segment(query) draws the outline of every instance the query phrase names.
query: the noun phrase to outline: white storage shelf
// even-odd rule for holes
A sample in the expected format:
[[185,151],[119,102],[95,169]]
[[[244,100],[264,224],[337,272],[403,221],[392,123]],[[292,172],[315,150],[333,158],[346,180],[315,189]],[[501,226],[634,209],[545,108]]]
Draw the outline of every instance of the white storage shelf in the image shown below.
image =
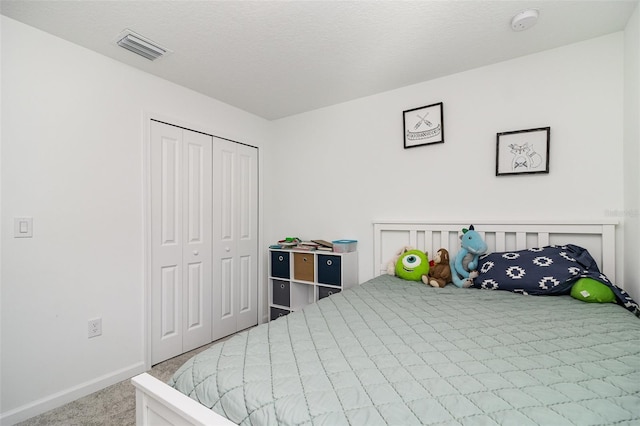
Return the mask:
[[269,290],[270,320],[274,319],[300,309],[323,298],[358,284],[358,252],[339,253],[320,251],[305,251],[295,250],[269,249]]

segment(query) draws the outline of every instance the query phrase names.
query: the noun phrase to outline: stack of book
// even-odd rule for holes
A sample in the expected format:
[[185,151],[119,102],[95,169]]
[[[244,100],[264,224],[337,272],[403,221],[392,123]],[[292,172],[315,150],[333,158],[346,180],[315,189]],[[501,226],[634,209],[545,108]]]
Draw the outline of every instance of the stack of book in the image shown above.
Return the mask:
[[333,244],[327,241],[323,240],[313,240],[314,243],[318,244],[317,249],[317,250],[326,251],[333,251]]
[[297,250],[314,251],[318,249],[319,246],[320,245],[312,241],[300,241],[295,248]]
[[297,244],[301,242],[300,238],[294,237],[288,237],[284,239],[279,241],[278,242],[278,243],[271,245],[270,246],[271,249],[291,249],[296,248]]
[[316,250],[325,251],[333,251],[333,244],[328,241],[322,240],[315,240],[303,241],[298,238],[288,238],[279,241],[275,244],[270,245],[269,248],[276,249],[286,249],[301,250],[312,251]]
[[303,241],[297,238],[289,238],[280,241],[276,244],[271,245],[270,248],[275,249],[289,249],[311,251],[319,250],[320,251],[333,251],[333,244],[327,241],[323,240],[315,240]]

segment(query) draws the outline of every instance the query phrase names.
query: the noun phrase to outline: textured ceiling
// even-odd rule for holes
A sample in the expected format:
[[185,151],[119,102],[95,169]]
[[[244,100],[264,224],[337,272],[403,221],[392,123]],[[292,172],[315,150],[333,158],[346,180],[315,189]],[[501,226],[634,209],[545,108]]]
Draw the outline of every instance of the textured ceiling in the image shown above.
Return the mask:
[[[638,0],[578,1],[488,1],[146,1],[49,1],[1,0],[0,12],[9,17],[267,119],[276,119],[401,87],[622,30],[637,4]],[[114,39],[126,27],[172,50],[171,54],[152,63],[117,46]],[[511,32],[510,20],[517,12],[530,7],[540,9],[540,19],[536,26],[524,32]]]

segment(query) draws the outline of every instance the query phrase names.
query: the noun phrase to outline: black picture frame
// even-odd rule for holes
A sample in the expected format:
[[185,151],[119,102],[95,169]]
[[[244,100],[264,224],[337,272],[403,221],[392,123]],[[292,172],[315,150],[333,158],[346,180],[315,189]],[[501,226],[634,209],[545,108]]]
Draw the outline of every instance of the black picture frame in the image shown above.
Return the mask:
[[531,174],[549,174],[550,146],[550,127],[537,128],[497,133],[496,150],[496,176]]
[[403,111],[403,137],[405,149],[434,144],[444,143],[443,106],[443,102],[433,104]]

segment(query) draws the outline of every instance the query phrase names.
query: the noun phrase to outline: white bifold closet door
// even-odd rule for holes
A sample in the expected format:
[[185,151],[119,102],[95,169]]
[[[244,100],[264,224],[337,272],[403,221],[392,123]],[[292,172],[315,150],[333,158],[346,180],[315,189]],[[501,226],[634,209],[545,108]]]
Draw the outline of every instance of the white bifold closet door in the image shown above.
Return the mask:
[[150,150],[151,158],[151,330],[151,363],[155,364],[228,335],[257,324],[258,179],[257,149],[237,143],[159,122],[152,121]]
[[214,213],[213,246],[213,341],[257,324],[258,320],[257,295],[258,269],[258,180],[257,149],[214,137],[213,151]]
[[151,166],[152,272],[152,365],[205,344],[211,341],[212,324],[211,307],[212,251],[212,137],[207,135],[152,121],[151,132]]

